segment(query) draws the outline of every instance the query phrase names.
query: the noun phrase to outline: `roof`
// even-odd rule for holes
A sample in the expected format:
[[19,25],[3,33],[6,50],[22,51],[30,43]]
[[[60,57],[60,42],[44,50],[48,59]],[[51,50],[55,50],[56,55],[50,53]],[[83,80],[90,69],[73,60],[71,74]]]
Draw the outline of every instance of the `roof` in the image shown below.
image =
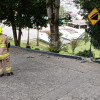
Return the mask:
[[75,20],[71,22],[72,24],[79,25],[87,25],[86,20]]
[[50,34],[50,30],[41,30],[40,32],[47,33],[45,34]]
[[70,14],[71,17],[75,17],[77,15],[74,13],[70,13]]
[[68,31],[70,33],[79,33],[75,30],[70,28],[61,28],[64,30]]

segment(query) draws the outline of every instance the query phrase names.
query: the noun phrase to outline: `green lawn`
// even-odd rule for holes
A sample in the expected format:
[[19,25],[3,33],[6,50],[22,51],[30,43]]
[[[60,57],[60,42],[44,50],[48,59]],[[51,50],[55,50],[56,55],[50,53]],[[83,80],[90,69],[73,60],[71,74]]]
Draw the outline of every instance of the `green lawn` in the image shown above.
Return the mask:
[[[87,42],[86,45],[84,41],[80,41],[82,42],[79,42],[77,47],[75,48],[74,55],[76,55],[78,56],[79,51],[80,52],[84,52],[84,50],[85,50],[89,51],[90,47],[90,42]],[[30,43],[31,49],[38,49],[44,51],[49,51],[48,47],[49,49],[49,45],[47,43],[40,41],[39,42],[39,46],[36,46],[36,41],[31,41]],[[73,55],[72,52],[71,45],[70,44],[66,44],[60,52],[60,54],[62,54]],[[100,60],[100,50],[96,49],[92,46],[92,50],[93,56],[96,60],[97,59],[99,58]],[[26,48],[26,42],[21,42],[21,47],[22,47]],[[14,44],[13,40],[10,40],[11,45],[15,45]]]
[[[77,47],[75,48],[74,55],[77,55],[77,57],[79,52],[84,52],[85,50],[88,51],[90,50],[90,42],[87,42],[86,45],[84,41],[80,41],[82,42],[79,42]],[[97,59],[99,58],[100,60],[100,50],[96,49],[92,46],[92,50],[91,48],[94,58]],[[61,54],[73,55],[72,52],[71,45],[69,44],[68,43],[66,53],[63,49],[60,53]]]
[[[31,41],[30,44],[31,49],[38,49],[44,51],[48,51],[48,49],[49,45],[47,43],[40,41],[39,42],[39,46],[36,46],[36,41]],[[21,42],[21,47],[26,48],[26,42],[22,41],[24,42]],[[10,40],[11,45],[14,45],[14,41],[12,40]]]

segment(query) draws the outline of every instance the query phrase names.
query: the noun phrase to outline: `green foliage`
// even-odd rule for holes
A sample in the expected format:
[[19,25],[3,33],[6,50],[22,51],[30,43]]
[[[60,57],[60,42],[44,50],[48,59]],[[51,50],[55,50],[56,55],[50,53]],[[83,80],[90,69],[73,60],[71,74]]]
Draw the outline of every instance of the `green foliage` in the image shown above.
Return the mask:
[[90,39],[89,38],[89,34],[85,33],[83,37],[83,40],[85,41],[85,45]]
[[62,5],[59,10],[59,25],[62,25],[66,23],[70,20],[71,20],[70,14],[68,13],[67,12]]
[[[80,51],[76,54],[79,56],[88,57],[90,57],[89,53],[90,55],[90,51],[88,50],[83,50],[85,51]],[[93,52],[92,55],[90,56],[93,56]]]
[[39,48],[35,48],[35,50],[41,50]]
[[[75,49],[75,53],[74,54],[78,56],[84,56],[85,54],[85,57],[89,57],[89,42],[88,43],[87,42],[85,46],[84,41],[83,42],[81,41],[79,46]],[[46,43],[42,41],[42,43],[40,40],[40,46],[36,46],[36,41],[30,41],[30,43],[31,49],[35,49],[38,48],[39,50],[46,51],[51,51],[49,50],[48,49],[49,45]],[[62,54],[72,55],[72,51],[70,47],[70,44],[66,44],[68,45],[63,45],[59,53]],[[92,54],[95,59],[100,59],[100,50],[98,50],[94,48],[92,48]],[[22,47],[26,48],[26,42],[21,42],[21,47]],[[14,45],[14,41],[12,40],[10,40],[11,45]],[[85,53],[83,52],[87,52],[88,50],[88,53],[83,54]],[[87,54],[88,56],[86,56]]]
[[[60,39],[62,34],[59,32],[59,35],[58,40],[55,44],[54,42],[55,45],[54,46],[50,45],[49,46],[49,51],[52,52],[59,53],[60,52],[62,47],[62,43]],[[51,34],[49,34],[49,40],[51,40]]]
[[78,40],[73,39],[70,44],[71,45],[72,53],[74,54],[75,49],[78,45]]
[[0,5],[0,20],[3,20],[6,25],[10,25],[11,27],[12,23],[11,23],[13,20],[13,24],[17,27],[22,27],[20,28],[29,27],[31,28],[35,26],[37,27],[39,26],[41,27],[45,26],[46,28],[46,21],[43,17],[47,16],[46,15],[46,1],[44,0],[23,0],[25,1],[21,0],[1,0]]
[[61,7],[60,5],[59,13],[59,17],[62,18],[66,15],[63,15],[67,13],[67,12],[62,5]]
[[[20,46],[21,37],[22,33],[22,28],[26,28],[26,27],[30,28],[34,28],[38,29],[44,27],[48,26],[47,25],[47,20],[46,20],[43,18],[47,15],[46,12],[46,1],[44,0],[1,0],[0,5],[0,20],[4,22],[2,23],[5,24],[9,26],[12,26],[14,38],[14,41],[16,46]],[[18,33],[17,31],[18,28]]]
[[95,25],[95,29],[93,33],[93,44],[95,48],[100,49],[100,21]]
[[64,44],[63,43],[61,50],[65,52],[68,52],[68,45]]
[[61,50],[61,45],[62,45],[61,41],[58,42],[59,44],[57,47],[53,46],[50,45],[49,47],[49,51],[52,52],[59,53]]
[[[97,8],[100,13],[100,0],[75,0],[76,3],[80,4],[81,8],[84,10],[82,15],[84,16],[84,19],[88,20],[89,26],[89,31],[91,35],[91,24],[89,20],[88,19],[88,14],[95,8]],[[93,43],[94,47],[100,49],[100,20],[99,23],[98,21],[94,27],[93,38]]]
[[50,52],[58,53],[62,50],[59,48],[50,46],[49,49]]

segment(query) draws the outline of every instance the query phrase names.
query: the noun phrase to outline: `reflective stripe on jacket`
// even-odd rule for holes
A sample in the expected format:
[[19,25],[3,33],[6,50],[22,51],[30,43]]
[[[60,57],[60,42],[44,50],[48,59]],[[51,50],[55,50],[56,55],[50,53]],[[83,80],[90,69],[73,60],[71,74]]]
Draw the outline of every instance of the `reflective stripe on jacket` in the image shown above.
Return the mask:
[[6,44],[0,44],[0,47],[6,47]]
[[8,37],[5,35],[4,34],[0,34],[0,60],[4,59],[10,55],[8,50],[7,46],[9,43]]
[[0,55],[0,59],[4,59],[4,58],[9,56],[11,54],[7,53],[5,54]]

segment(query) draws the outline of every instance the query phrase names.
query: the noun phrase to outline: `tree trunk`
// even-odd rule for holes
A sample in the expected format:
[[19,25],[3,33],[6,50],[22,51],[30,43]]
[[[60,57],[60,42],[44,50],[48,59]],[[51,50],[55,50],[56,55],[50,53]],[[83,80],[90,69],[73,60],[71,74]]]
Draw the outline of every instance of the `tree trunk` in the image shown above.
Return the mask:
[[39,46],[39,29],[37,29],[37,46]]
[[27,45],[29,45],[29,27],[28,29],[28,36],[27,41]]
[[60,4],[60,0],[55,0],[55,10],[54,14],[55,14],[54,24],[55,36],[55,45],[58,49],[59,45],[59,10]]
[[53,4],[52,0],[46,0],[47,13],[50,26],[50,33],[51,31],[50,40],[50,46],[57,48],[59,47],[59,26],[58,28],[59,24],[59,10],[60,4],[60,0],[55,0],[55,2],[52,8],[52,4]]
[[21,27],[19,27],[19,31],[18,38],[18,46],[20,46],[21,39],[22,31]]
[[50,27],[50,34],[51,32],[50,37],[50,46],[53,46],[54,48],[55,44],[55,34],[54,25],[51,24]]
[[55,34],[54,27],[54,20],[53,15],[52,2],[51,0],[46,0],[46,4],[47,10],[48,19],[50,26],[50,46],[56,46],[54,45],[55,39],[54,38]]
[[28,30],[28,36],[27,41],[26,48],[31,48],[29,42],[29,27]]
[[[19,32],[17,37],[17,34],[15,22],[14,16],[12,16],[11,24],[12,26],[13,34],[15,46],[20,46],[21,37],[22,33],[21,27],[19,27]],[[20,21],[20,23],[21,23],[21,22]]]
[[14,39],[15,46],[18,46],[17,35],[16,27],[13,23],[14,22],[11,22],[12,24],[13,35]]

